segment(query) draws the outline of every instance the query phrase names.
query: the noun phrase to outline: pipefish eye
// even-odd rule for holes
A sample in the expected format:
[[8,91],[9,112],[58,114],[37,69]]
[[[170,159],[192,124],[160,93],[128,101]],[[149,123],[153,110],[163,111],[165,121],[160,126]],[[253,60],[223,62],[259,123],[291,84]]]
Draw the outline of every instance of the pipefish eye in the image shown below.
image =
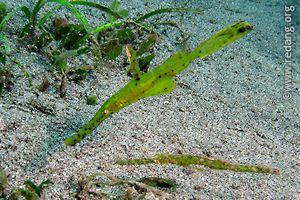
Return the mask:
[[249,25],[245,26],[246,29],[249,30],[253,29],[253,25]]

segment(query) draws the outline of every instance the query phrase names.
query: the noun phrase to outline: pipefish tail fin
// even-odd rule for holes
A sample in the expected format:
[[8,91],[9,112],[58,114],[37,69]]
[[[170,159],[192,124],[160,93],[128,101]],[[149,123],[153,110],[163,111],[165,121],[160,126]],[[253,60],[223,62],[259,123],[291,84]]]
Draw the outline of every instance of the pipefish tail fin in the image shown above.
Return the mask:
[[72,146],[81,141],[83,138],[92,133],[92,131],[80,129],[76,134],[72,136],[65,139],[64,142],[67,145]]
[[64,142],[67,145],[72,146],[79,142],[88,135],[92,133],[99,125],[103,121],[111,115],[113,113],[110,113],[106,110],[104,105],[101,106],[101,107],[90,121],[85,124],[77,133],[65,139]]

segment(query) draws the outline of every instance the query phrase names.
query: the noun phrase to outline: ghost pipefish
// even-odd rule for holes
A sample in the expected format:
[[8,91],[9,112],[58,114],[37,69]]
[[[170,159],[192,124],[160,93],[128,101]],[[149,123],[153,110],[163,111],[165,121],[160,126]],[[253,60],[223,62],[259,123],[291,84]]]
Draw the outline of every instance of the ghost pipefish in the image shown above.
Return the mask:
[[173,77],[186,68],[194,60],[198,58],[203,59],[226,46],[250,32],[254,28],[251,24],[245,21],[241,21],[229,26],[216,33],[208,39],[200,44],[193,50],[189,52],[177,52],[170,56],[164,63],[150,71],[142,75],[140,72],[134,50],[129,46],[127,46],[126,50],[129,62],[134,73],[133,78],[126,85],[113,95],[101,106],[92,119],[88,122],[75,134],[65,140],[65,145],[74,145],[93,132],[100,123],[113,114],[117,112],[126,106],[143,98],[169,93],[176,88],[176,83],[173,79]]

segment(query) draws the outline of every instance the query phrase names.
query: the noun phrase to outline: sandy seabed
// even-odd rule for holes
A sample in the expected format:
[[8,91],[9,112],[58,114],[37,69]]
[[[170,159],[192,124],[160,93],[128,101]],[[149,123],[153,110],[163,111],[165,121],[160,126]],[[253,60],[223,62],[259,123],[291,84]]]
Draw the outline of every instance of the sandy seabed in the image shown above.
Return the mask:
[[[64,145],[63,139],[74,133],[88,121],[107,98],[127,83],[130,78],[126,74],[126,70],[113,63],[102,66],[100,72],[90,74],[88,78],[78,83],[68,82],[66,97],[61,98],[52,85],[47,92],[39,92],[36,88],[42,80],[45,73],[54,85],[58,75],[49,72],[50,61],[37,52],[31,52],[17,42],[12,43],[14,55],[30,74],[33,81],[33,90],[27,86],[27,81],[18,68],[14,66],[15,83],[11,92],[3,91],[0,101],[0,165],[8,174],[9,188],[22,187],[24,181],[29,179],[39,183],[46,179],[53,181],[44,191],[43,199],[74,199],[71,183],[78,181],[79,177],[86,176],[98,172],[120,177],[139,178],[146,176],[157,176],[176,180],[178,187],[169,193],[169,199],[300,199],[299,146],[300,123],[299,64],[295,58],[300,56],[299,47],[299,34],[295,31],[292,36],[293,57],[291,66],[293,75],[292,88],[292,98],[288,100],[283,99],[285,58],[284,49],[285,5],[292,5],[281,1],[258,3],[261,1],[204,1],[192,0],[177,1],[173,0],[151,1],[121,1],[122,6],[130,11],[132,17],[155,9],[167,7],[203,7],[204,15],[196,15],[192,13],[175,13],[167,14],[161,19],[176,21],[190,37],[188,44],[192,49],[215,32],[232,23],[243,19],[254,25],[254,30],[243,38],[211,56],[206,60],[196,60],[184,71],[176,77],[177,89],[166,95],[144,99],[128,106],[102,123],[93,133],[77,145],[71,147]],[[183,167],[172,165],[119,166],[115,164],[115,160],[122,159],[150,157],[158,153],[170,153],[175,154],[180,153],[202,155],[208,154],[235,163],[253,165],[257,164],[275,167],[281,169],[280,175],[231,172],[211,170],[186,172]],[[157,30],[165,33],[156,48],[157,56],[151,66],[155,67],[173,53],[180,50],[176,42],[178,35],[176,29],[165,27]],[[17,41],[16,33],[25,22],[23,14],[19,13],[8,23],[4,31],[10,33],[12,41]],[[99,12],[93,9],[83,10],[92,25],[101,24]],[[86,95],[98,95],[99,100],[97,106],[86,105]],[[33,6],[33,1],[25,1],[13,2],[5,0],[10,8],[24,5]],[[296,27],[300,25],[299,14],[294,11],[292,24]],[[71,15],[65,11],[61,11],[62,15]],[[106,5],[107,1],[97,1]],[[71,63],[79,62],[75,58]],[[299,10],[300,4],[294,7]]]

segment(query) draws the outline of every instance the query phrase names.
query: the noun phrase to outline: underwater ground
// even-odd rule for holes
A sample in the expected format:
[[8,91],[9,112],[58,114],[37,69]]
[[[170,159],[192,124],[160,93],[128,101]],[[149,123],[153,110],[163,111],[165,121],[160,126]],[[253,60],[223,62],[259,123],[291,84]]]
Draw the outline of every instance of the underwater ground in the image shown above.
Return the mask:
[[[299,17],[300,4],[295,1],[239,1],[163,0],[159,1],[141,0],[122,1],[121,6],[129,11],[129,17],[139,16],[157,8],[174,7],[202,8],[205,12],[196,14],[192,12],[180,13],[166,13],[159,15],[157,20],[170,20],[176,22],[189,37],[184,46],[179,44],[179,32],[176,28],[168,26],[159,26],[156,30],[160,35],[159,41],[154,48],[155,57],[151,64],[151,69],[163,62],[174,52],[193,48],[219,30],[239,20],[245,20],[254,25],[253,30],[247,35],[204,60],[196,60],[186,69],[175,77],[177,88],[169,94],[143,99],[126,107],[103,122],[93,133],[74,146],[67,146],[63,143],[65,138],[75,133],[92,117],[103,103],[130,80],[121,58],[114,61],[106,61],[95,70],[88,73],[86,78],[77,82],[66,80],[65,95],[61,97],[58,87],[61,83],[61,74],[50,70],[52,65],[47,56],[41,51],[31,51],[17,35],[26,22],[23,13],[19,12],[11,19],[3,30],[9,37],[14,58],[26,69],[32,81],[32,87],[28,87],[28,81],[16,64],[12,65],[13,83],[11,90],[3,90],[0,99],[0,167],[7,173],[8,183],[7,191],[17,188],[22,188],[24,181],[30,180],[36,184],[48,179],[52,182],[43,191],[41,199],[75,199],[79,189],[78,182],[91,174],[102,173],[125,179],[138,179],[144,177],[160,177],[176,180],[177,188],[165,191],[167,199],[300,199],[299,145],[300,137],[300,90],[299,48],[299,30],[292,33],[291,86],[291,98],[287,99],[283,98],[286,81],[286,59],[284,50],[285,26],[293,26],[299,29],[300,22]],[[158,153],[199,155],[228,161],[237,164],[270,166],[280,170],[280,174],[248,173],[209,169],[199,171],[192,168],[170,164],[162,165],[158,164],[123,166],[115,164],[116,160],[154,157]],[[103,23],[105,16],[99,10],[77,6],[94,27]],[[34,7],[36,1],[4,1],[9,8],[23,6]],[[83,62],[89,64],[93,62],[89,56],[77,57],[68,60],[70,65]],[[37,89],[43,80],[44,74],[49,78],[50,86],[44,93]],[[86,100],[87,95],[96,95],[98,99],[97,105],[87,105]],[[72,20],[73,15],[64,8],[56,13]],[[48,4],[41,11],[41,16],[44,11],[53,8],[54,4]],[[285,21],[287,12],[292,15],[291,24]],[[285,11],[285,6],[295,6],[295,11]],[[93,1],[109,6],[111,1]],[[147,199],[154,199],[153,195],[147,194]]]

